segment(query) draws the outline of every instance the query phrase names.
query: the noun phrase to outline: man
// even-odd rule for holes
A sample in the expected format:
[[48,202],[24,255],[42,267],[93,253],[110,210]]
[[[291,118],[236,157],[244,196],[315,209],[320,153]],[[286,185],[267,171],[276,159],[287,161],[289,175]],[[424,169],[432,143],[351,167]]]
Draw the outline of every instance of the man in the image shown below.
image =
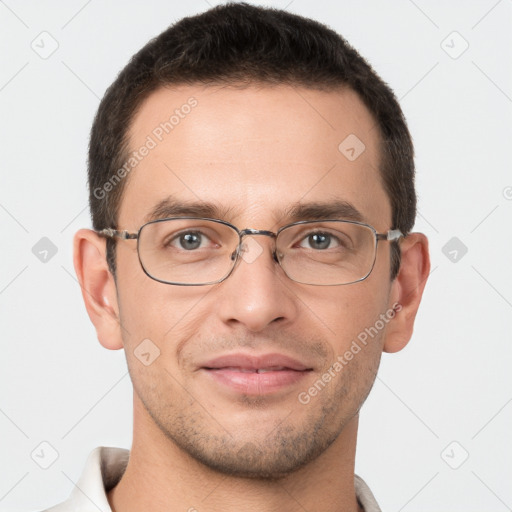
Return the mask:
[[51,511],[84,510],[142,511],[380,511],[370,490],[354,470],[359,410],[373,385],[382,352],[400,351],[409,341],[429,269],[428,243],[424,235],[412,232],[416,206],[412,141],[399,106],[391,90],[341,37],[323,25],[285,12],[231,3],[180,21],[145,46],[127,65],[103,98],[92,129],[89,160],[90,203],[94,230],[80,230],[75,237],[75,265],[88,313],[104,348],[124,349],[134,389],[134,426],[132,451],[100,447],[90,455],[83,475],[70,499]]

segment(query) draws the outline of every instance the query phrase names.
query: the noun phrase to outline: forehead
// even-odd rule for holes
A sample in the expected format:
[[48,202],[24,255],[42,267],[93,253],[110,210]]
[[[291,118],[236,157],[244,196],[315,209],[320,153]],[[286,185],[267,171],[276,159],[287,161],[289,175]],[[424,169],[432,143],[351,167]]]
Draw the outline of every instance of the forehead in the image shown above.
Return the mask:
[[231,86],[196,86],[160,88],[146,99],[133,119],[129,132],[129,170],[119,214],[119,226],[137,228],[169,197],[174,204],[208,203],[221,217],[242,227],[249,226],[262,229],[287,222],[287,214],[302,205],[344,201],[360,211],[363,221],[388,229],[391,218],[389,202],[382,186],[379,171],[379,133],[375,121],[355,92],[348,90],[328,92],[283,85],[238,88]]

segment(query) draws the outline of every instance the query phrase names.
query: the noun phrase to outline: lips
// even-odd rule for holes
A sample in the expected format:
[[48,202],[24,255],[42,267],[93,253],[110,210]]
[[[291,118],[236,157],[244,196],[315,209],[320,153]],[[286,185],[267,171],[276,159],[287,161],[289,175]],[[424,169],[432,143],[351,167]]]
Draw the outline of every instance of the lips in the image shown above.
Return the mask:
[[238,353],[232,354],[224,355],[208,361],[201,365],[202,368],[211,369],[226,369],[237,370],[241,372],[254,372],[263,373],[266,371],[278,371],[287,370],[302,371],[311,370],[312,368],[289,356],[275,353],[253,356],[246,354]]
[[297,385],[309,374],[312,368],[288,356],[281,354],[266,354],[258,356],[252,356],[240,353],[221,356],[203,363],[199,369],[206,374],[209,379],[230,393],[252,395],[270,395]]
[[[226,370],[237,371],[243,373],[263,373],[272,371],[276,371],[289,370],[291,369],[283,366],[273,366],[275,367],[263,368],[251,369],[239,367],[223,367],[222,369]],[[216,369],[214,368],[208,368],[211,369]],[[293,371],[297,371],[299,370],[295,370]]]

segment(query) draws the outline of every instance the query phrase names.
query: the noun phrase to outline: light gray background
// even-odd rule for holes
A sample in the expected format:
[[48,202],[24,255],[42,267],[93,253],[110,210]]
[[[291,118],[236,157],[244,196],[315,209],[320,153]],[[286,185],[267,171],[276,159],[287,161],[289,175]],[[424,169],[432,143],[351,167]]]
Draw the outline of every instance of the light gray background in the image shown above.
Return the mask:
[[[399,96],[415,141],[419,214],[415,230],[425,232],[431,243],[432,270],[412,341],[401,354],[384,354],[379,377],[361,415],[356,470],[369,484],[384,511],[502,511],[512,509],[511,428],[512,412],[511,359],[512,277],[512,174],[510,164],[512,104],[511,47],[512,1],[374,1],[278,0],[266,3],[323,21],[341,33],[362,53]],[[66,498],[78,478],[89,450],[98,445],[131,446],[131,386],[122,352],[109,352],[100,346],[85,311],[72,265],[71,239],[77,228],[89,226],[85,166],[88,134],[100,97],[132,54],[176,19],[205,10],[213,1],[23,1],[0,0],[0,122],[1,165],[0,218],[3,248],[0,281],[1,348],[0,367],[0,511],[39,510]],[[42,262],[31,250],[44,237],[49,238],[59,251]],[[47,470],[39,466],[52,463],[52,449],[42,441],[50,444],[59,456]],[[59,48],[44,60],[39,54],[51,51],[54,38]]]

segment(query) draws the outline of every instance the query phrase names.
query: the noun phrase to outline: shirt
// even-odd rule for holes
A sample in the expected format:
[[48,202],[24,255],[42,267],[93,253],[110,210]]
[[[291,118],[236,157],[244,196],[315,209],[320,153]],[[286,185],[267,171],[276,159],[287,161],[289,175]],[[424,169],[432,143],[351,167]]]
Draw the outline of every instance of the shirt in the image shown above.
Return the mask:
[[[112,512],[108,502],[107,494],[120,480],[126,468],[129,457],[129,450],[111,447],[98,447],[91,451],[82,474],[69,497],[66,501],[43,512]],[[382,512],[368,486],[359,475],[355,475],[355,490],[358,501],[365,512]]]

